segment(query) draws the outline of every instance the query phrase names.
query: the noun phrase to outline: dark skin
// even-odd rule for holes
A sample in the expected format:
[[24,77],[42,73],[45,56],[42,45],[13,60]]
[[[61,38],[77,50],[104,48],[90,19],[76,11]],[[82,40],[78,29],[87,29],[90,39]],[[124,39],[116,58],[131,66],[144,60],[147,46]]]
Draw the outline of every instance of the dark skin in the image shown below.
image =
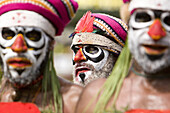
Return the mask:
[[[18,88],[14,88],[13,85],[6,80],[3,79],[3,81],[1,85],[3,89],[3,95],[0,96],[1,100],[1,102],[18,102],[16,101],[25,102],[32,102],[36,104],[40,109],[41,111],[43,107],[44,108],[42,105],[43,95],[45,93],[37,90],[41,87],[38,84],[40,84],[40,82],[36,84],[38,85],[34,86],[31,86],[19,89]],[[82,90],[82,87],[74,84],[68,81],[67,81],[60,77],[58,77],[60,82],[61,89],[60,90],[62,96],[63,102],[63,113],[74,113],[75,108],[80,94]],[[47,93],[47,98],[49,101],[51,97],[52,99],[52,92],[50,89]],[[48,110],[48,106],[50,106],[50,101],[46,102],[45,101],[45,106]]]
[[[170,86],[169,88],[170,82],[170,77],[156,78],[148,78],[141,76],[137,75],[132,71],[130,71],[129,75],[125,79],[122,86],[119,96],[116,103],[117,107],[118,110],[122,110],[128,106],[128,109],[139,109],[137,108],[144,109],[164,109],[162,110],[170,109],[170,102],[169,104],[170,96]],[[107,79],[99,79],[95,81],[86,86],[82,93],[80,97],[80,99],[77,105],[76,113],[81,113],[85,107],[83,106],[87,106],[94,96],[98,93],[100,89],[104,84],[106,80]],[[90,105],[90,106],[85,113],[93,113],[94,109],[99,97]],[[107,108],[108,108],[111,106],[114,95],[112,95],[112,96],[108,103]]]

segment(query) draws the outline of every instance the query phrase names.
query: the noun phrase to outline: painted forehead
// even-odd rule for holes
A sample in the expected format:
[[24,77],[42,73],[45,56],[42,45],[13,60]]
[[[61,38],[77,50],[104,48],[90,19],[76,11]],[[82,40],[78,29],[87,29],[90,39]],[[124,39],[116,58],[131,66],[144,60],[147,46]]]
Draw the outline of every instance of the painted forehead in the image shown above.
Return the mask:
[[152,9],[166,11],[170,11],[170,6],[169,8],[170,4],[169,0],[132,0],[130,3],[129,9],[131,13],[136,9],[141,8],[143,8],[148,9],[146,8]]
[[161,14],[162,13],[166,12],[170,12],[170,11],[166,11],[154,9],[146,8],[139,8],[135,9],[131,14],[134,14],[134,12],[137,12],[135,11],[140,12],[147,11],[145,12],[150,11],[151,11],[155,14],[153,15],[159,18]]

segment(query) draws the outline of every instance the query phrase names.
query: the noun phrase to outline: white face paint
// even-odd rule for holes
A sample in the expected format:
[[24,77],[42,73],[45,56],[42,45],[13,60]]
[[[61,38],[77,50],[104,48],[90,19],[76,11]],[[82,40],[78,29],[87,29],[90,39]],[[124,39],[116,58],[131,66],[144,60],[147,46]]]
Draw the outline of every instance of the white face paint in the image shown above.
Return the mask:
[[[74,83],[76,83],[80,85],[85,85],[95,79],[103,77],[107,77],[111,71],[113,67],[115,60],[116,59],[111,58],[110,62],[108,62],[109,54],[109,52],[107,50],[103,49],[98,46],[90,45],[85,45],[81,46],[73,46],[73,48],[72,48],[74,52],[73,59],[74,64],[73,75]],[[109,69],[108,70],[106,65],[108,65]],[[111,67],[110,65],[111,62]]]
[[[129,47],[133,55],[140,66],[142,66],[143,70],[148,73],[153,74],[154,74],[170,66],[170,21],[170,12],[160,11],[156,10],[144,9],[136,9],[134,13],[131,16],[129,23],[129,35],[128,39],[129,43]],[[166,35],[160,39],[158,40],[153,40],[148,33],[149,30],[151,25],[152,25],[155,20],[155,19],[159,19],[161,23],[163,28],[165,29]]]
[[27,85],[34,81],[35,80],[40,76],[42,70],[41,69],[44,64],[43,64],[47,54],[48,48],[48,44],[50,39],[41,29],[33,27],[7,27],[5,28],[0,28],[0,50],[1,56],[3,63],[4,76],[8,78],[12,83],[20,85]]

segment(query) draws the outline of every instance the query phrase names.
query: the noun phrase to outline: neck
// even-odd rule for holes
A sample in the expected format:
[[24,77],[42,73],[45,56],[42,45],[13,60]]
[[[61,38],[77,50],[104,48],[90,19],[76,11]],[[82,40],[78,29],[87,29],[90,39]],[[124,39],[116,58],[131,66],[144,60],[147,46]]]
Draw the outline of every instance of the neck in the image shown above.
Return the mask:
[[144,72],[141,67],[133,63],[133,65],[131,69],[132,71],[132,75],[131,73],[129,77],[134,78],[135,78],[135,82],[139,83],[140,84],[140,88],[146,89],[151,91],[152,90],[158,91],[161,92],[166,92],[168,91],[169,93],[170,89],[170,86],[169,88],[170,82],[170,76],[169,76],[170,74],[164,74],[166,73],[159,74],[161,73],[155,74],[149,74]]
[[32,99],[36,98],[35,96],[37,95],[37,91],[39,93],[41,89],[42,83],[42,79],[37,79],[37,81],[33,81],[32,84],[25,86],[26,87],[17,86],[11,83],[4,77],[3,77],[1,85],[1,92],[0,90],[1,94],[2,94],[0,100],[1,98],[1,102],[10,102],[17,101],[26,102],[30,102],[35,101]]
[[18,83],[13,84],[14,87],[20,89],[27,87],[33,87],[37,85],[37,83],[41,82],[43,78],[43,75],[39,76],[36,80],[32,81],[29,85],[24,85],[16,84]]
[[158,72],[154,73],[148,73],[143,70],[139,64],[135,61],[134,61],[131,69],[136,75],[144,77],[150,79],[165,79],[163,78],[167,79],[165,78],[170,78],[170,67],[168,67]]

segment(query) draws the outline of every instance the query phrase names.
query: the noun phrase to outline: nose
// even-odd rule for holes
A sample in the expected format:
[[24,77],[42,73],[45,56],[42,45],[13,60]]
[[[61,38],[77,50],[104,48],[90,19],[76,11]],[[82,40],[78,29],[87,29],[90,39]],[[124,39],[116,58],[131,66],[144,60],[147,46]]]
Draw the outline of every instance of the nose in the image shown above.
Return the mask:
[[15,40],[15,41],[11,47],[11,48],[14,52],[18,52],[18,53],[22,52],[26,52],[28,48],[27,47],[26,43],[24,39],[24,36],[22,34],[18,34]]
[[77,62],[86,61],[86,58],[83,53],[82,48],[80,48],[77,52],[74,58],[74,62]]
[[166,32],[163,26],[162,25],[160,20],[158,19],[156,19],[150,27],[148,33],[151,38],[156,41],[157,41],[166,36]]

